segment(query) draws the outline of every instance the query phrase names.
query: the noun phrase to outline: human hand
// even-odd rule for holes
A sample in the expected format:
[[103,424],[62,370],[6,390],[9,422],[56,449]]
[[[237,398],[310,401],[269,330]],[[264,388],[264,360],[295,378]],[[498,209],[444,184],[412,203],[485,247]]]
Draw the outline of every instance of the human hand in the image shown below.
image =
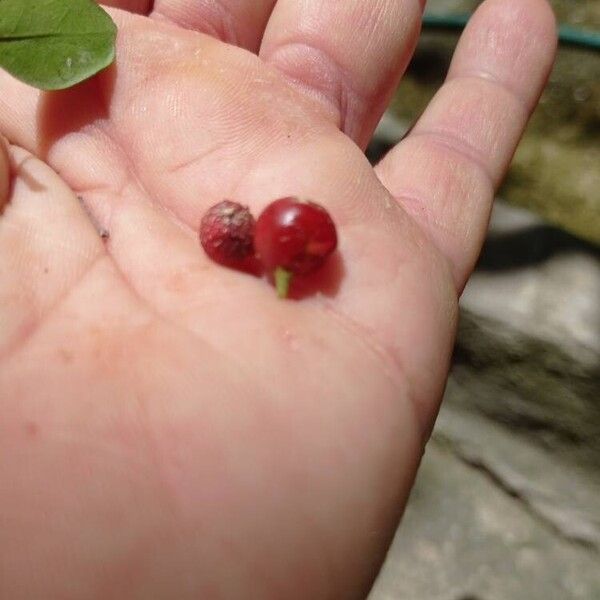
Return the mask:
[[[0,159],[0,301],[0,598],[41,598],[361,598],[368,592],[397,524],[443,392],[453,340],[459,295],[480,250],[493,197],[554,59],[555,23],[545,0],[486,0],[466,30],[445,84],[407,138],[373,171],[362,152],[414,48],[422,6],[415,0],[345,1],[249,0],[157,0],[149,17],[114,10],[119,29],[117,66],[72,90],[44,95],[0,73],[0,130],[12,144]],[[256,216],[269,201],[288,194],[312,199],[326,206],[339,226],[339,253],[298,300],[280,301],[266,281],[221,267],[207,260],[198,243],[197,227],[206,208],[226,197],[249,205]],[[144,0],[110,2],[123,9],[145,11]],[[258,56],[215,38],[259,52]]]

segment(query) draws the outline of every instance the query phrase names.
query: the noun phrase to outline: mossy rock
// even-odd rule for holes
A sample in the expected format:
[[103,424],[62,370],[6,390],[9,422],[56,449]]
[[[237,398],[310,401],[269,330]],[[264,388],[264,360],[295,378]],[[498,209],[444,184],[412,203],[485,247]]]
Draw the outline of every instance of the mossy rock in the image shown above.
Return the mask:
[[[600,149],[597,142],[600,137],[600,53],[578,49],[561,48],[548,85],[534,114],[500,194],[509,202],[532,209],[549,221],[576,235],[600,245]],[[422,36],[415,56],[406,77],[397,90],[392,110],[403,119],[412,122],[417,118],[444,80],[458,37],[455,33],[426,31]],[[560,22],[592,30],[600,30],[600,0],[553,0],[553,4]],[[470,12],[480,3],[475,0],[429,0],[428,10],[438,13],[451,12]]]

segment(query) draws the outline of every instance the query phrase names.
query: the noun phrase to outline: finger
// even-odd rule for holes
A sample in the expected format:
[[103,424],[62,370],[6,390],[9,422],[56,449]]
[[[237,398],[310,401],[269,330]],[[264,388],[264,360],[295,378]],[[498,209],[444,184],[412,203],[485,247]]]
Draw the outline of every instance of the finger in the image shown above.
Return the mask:
[[322,106],[323,112],[362,147],[366,145],[413,51],[418,34],[422,5],[418,0],[347,0],[343,2],[322,2],[318,0],[279,0],[268,23],[260,51],[260,56],[281,71],[307,94]]
[[119,8],[131,12],[142,14],[148,14],[151,9],[153,0],[104,0],[100,3],[109,7]]
[[254,51],[258,50],[265,26],[276,0],[218,0],[156,0],[152,16],[160,19],[167,20],[187,29],[193,30],[209,34],[225,42]]
[[1,214],[8,200],[10,181],[10,172],[9,167],[7,147],[2,135],[0,135],[0,214]]
[[36,138],[36,130],[35,113],[40,92],[14,78],[5,71],[0,69],[0,116],[0,130],[10,143],[17,143],[21,146],[30,148]]
[[406,139],[387,155],[377,169],[380,179],[420,224],[450,261],[457,287],[461,289],[477,258],[485,233],[494,193],[507,169],[527,121],[540,95],[553,63],[556,44],[556,28],[554,16],[546,0],[487,0],[473,16],[459,43],[446,81]]
[[10,199],[0,219],[0,358],[9,355],[76,282],[82,278],[104,252],[100,239],[73,193],[49,167],[23,150],[11,146],[9,154],[13,177]]

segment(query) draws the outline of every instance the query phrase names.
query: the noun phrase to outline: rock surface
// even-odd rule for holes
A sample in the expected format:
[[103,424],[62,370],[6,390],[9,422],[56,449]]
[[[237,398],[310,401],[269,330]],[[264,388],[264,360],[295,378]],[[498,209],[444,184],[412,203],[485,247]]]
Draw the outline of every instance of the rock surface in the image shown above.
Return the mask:
[[457,397],[455,401],[523,433],[531,440],[578,463],[584,462],[591,468],[600,466],[600,250],[537,220],[531,215],[497,202],[494,211],[489,235],[476,272],[469,283],[461,300],[462,315],[453,376],[455,383],[471,390],[471,398],[465,402]]
[[[600,182],[600,53],[561,48],[551,80],[517,154],[501,194],[509,203],[496,203],[487,241],[477,269],[461,300],[461,320],[453,367],[440,416],[427,450],[404,519],[369,600],[600,600],[600,249]],[[458,36],[453,32],[425,32],[408,74],[398,90],[393,107],[379,127],[368,154],[373,163],[402,137],[444,80]],[[600,0],[551,0],[561,22],[600,31]],[[435,13],[472,11],[480,0],[429,0],[427,8]],[[535,210],[540,217],[515,205]]]
[[597,249],[541,222],[537,216],[497,201],[481,261],[461,300],[461,319],[453,369],[438,422],[429,445],[404,520],[370,600],[595,600],[600,598],[600,378],[600,254]]
[[489,235],[477,270],[466,289],[461,302],[461,319],[453,369],[442,409],[403,522],[370,600],[593,600],[600,597],[600,359],[600,252],[594,247],[543,223],[533,214],[498,202],[493,213]]
[[488,474],[465,462],[448,447],[434,439],[428,447],[414,492],[401,527],[388,556],[388,560],[368,600],[593,600],[600,597],[600,573],[597,553],[563,539],[519,501],[491,482]]

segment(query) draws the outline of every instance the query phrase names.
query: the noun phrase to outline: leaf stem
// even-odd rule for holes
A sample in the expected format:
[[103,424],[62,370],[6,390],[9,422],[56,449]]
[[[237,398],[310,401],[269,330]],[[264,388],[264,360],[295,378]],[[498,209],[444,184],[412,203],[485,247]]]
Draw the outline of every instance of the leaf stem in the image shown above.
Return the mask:
[[281,267],[277,267],[274,273],[275,284],[277,292],[278,298],[284,299],[288,297],[292,276],[291,272]]

